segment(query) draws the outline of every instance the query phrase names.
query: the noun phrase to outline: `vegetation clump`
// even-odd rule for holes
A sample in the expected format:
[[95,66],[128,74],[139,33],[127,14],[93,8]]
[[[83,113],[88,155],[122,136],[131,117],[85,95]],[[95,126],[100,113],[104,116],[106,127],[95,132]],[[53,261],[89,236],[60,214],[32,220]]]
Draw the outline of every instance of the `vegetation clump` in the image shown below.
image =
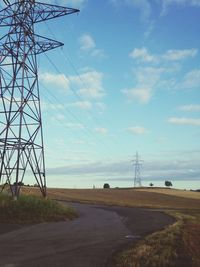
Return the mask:
[[109,189],[110,187],[111,186],[107,183],[105,183],[103,187],[105,189]]
[[172,186],[172,182],[170,181],[165,181],[165,186],[169,188]]
[[115,261],[114,266],[117,267],[190,267],[199,267],[200,261],[199,249],[200,239],[199,235],[200,231],[199,214],[191,215],[184,214],[178,213],[180,214],[175,214],[177,221],[176,223],[159,232],[154,233],[150,235],[143,240],[139,241],[134,247],[130,249],[118,254],[114,260]]
[[70,208],[59,203],[55,201],[36,196],[30,196],[20,195],[17,201],[13,201],[12,197],[8,195],[0,194],[0,223],[37,223],[51,221],[59,221],[68,219],[72,219],[76,217],[76,213]]

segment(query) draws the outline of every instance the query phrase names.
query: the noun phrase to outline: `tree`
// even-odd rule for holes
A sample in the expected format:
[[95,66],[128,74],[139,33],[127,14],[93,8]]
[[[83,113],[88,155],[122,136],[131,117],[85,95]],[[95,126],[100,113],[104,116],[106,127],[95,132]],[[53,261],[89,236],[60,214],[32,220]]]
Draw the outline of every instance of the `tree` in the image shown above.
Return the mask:
[[13,185],[16,186],[16,185],[20,186],[24,186],[24,183],[21,181],[17,182],[14,182]]
[[110,187],[111,186],[107,183],[105,183],[103,187],[105,189],[109,189]]
[[152,183],[149,184],[151,188],[152,187],[155,185]]
[[172,182],[167,180],[165,182],[165,186],[169,187],[172,186]]

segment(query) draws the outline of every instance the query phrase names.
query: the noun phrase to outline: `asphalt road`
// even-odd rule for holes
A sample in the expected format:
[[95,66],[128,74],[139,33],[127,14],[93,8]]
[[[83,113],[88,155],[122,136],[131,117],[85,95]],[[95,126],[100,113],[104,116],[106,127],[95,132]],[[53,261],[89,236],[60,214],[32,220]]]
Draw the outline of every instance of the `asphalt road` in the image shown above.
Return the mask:
[[173,219],[165,214],[158,212],[142,209],[114,207],[96,206],[91,205],[70,203],[69,205],[74,207],[79,214],[79,218],[72,221],[39,224],[16,229],[12,231],[12,229],[1,224],[0,239],[0,267],[45,267],[102,267],[106,266],[109,259],[115,251],[131,242],[149,233],[162,228],[168,224],[172,223]]

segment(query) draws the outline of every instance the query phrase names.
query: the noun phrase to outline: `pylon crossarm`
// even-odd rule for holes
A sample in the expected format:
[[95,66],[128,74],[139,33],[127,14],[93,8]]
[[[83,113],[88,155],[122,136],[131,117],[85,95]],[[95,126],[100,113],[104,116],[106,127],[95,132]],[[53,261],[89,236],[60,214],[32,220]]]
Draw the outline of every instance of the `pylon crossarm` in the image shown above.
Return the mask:
[[[18,61],[19,56],[21,56],[23,55],[23,51],[21,48],[24,44],[24,48],[29,49],[29,56],[37,54],[40,54],[59,47],[65,45],[62,43],[49,38],[45,38],[41,36],[37,35],[33,35],[31,40],[26,41],[26,43],[22,42],[17,43],[16,41],[9,42],[5,43],[2,45],[0,45],[0,64],[4,62],[3,61],[6,57],[10,57],[14,56]],[[20,49],[19,47],[20,45]]]
[[59,17],[75,13],[79,12],[79,10],[77,9],[65,7],[63,7],[55,5],[47,4],[39,2],[35,2],[34,11],[34,23],[39,22],[46,20],[48,20]]
[[[32,23],[36,23],[48,20],[67,15],[79,12],[79,10],[77,9],[65,7],[54,5],[38,2],[34,2],[32,4],[30,0],[25,0],[23,4],[19,2],[17,2],[8,6],[4,9],[0,11],[0,27],[11,26],[15,26],[21,22],[23,23],[24,17],[24,9],[28,9],[32,10],[30,20],[31,18]],[[15,18],[13,21],[13,17]]]

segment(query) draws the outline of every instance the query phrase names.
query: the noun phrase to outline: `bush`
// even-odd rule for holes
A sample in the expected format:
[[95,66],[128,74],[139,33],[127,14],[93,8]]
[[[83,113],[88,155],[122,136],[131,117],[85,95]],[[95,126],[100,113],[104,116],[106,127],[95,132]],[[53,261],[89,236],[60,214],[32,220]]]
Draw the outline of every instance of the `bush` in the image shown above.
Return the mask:
[[172,182],[170,181],[165,181],[165,186],[169,187],[172,186]]
[[105,183],[103,187],[105,189],[109,189],[110,187],[111,186],[107,183]]

